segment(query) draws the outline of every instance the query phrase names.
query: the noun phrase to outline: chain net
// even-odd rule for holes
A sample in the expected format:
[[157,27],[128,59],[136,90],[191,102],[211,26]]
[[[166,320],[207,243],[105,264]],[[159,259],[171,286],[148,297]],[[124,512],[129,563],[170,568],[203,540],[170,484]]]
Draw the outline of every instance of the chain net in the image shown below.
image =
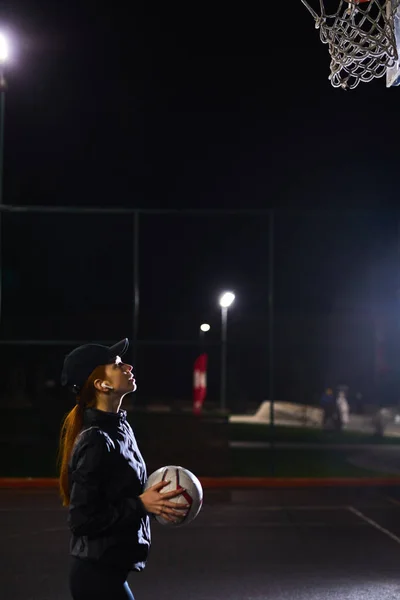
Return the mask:
[[353,0],[341,0],[336,13],[327,15],[324,4],[324,0],[320,0],[320,15],[313,10],[306,0],[301,0],[315,19],[316,28],[320,30],[320,37],[322,42],[328,45],[331,59],[330,68],[330,80],[334,88],[353,89],[361,82],[367,82],[385,75],[388,68],[394,67],[398,60],[398,56],[394,28],[394,16],[400,4],[400,0],[371,0],[367,1]]

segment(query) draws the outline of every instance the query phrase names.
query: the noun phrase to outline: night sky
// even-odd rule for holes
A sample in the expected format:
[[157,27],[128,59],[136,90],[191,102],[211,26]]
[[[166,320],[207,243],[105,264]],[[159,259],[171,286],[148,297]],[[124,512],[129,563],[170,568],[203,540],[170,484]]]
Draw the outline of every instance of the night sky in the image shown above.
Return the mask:
[[[329,81],[329,57],[310,16],[299,0],[293,0],[283,14],[280,5],[227,5],[145,6],[72,2],[2,3],[0,17],[12,39],[11,60],[7,72],[4,203],[18,205],[116,207],[151,209],[276,209],[275,248],[275,308],[277,313],[327,315],[341,310],[360,314],[395,302],[397,286],[398,159],[396,150],[400,127],[398,89],[386,90],[384,78],[346,92],[332,88]],[[3,339],[115,339],[132,334],[132,279],[133,259],[132,216],[122,216],[7,214],[3,217],[4,304],[1,328]],[[206,319],[214,325],[209,340],[219,341],[218,292],[232,287],[238,300],[231,312],[230,339],[257,345],[265,341],[268,300],[268,216],[169,216],[145,214],[140,222],[140,340],[196,340],[199,323]]]

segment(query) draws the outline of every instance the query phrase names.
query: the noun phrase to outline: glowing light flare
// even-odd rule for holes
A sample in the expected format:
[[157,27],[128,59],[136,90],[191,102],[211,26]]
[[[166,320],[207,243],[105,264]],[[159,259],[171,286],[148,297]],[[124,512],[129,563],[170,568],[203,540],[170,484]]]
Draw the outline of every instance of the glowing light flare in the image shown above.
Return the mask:
[[226,292],[221,295],[221,296],[219,300],[219,303],[221,307],[226,308],[230,307],[234,301],[235,300],[235,296],[236,295],[231,292]]

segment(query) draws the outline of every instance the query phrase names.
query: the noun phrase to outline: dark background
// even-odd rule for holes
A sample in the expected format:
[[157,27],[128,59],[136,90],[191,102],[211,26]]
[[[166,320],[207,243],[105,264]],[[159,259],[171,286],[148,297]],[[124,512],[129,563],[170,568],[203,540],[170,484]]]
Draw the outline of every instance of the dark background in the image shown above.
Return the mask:
[[[274,209],[274,331],[275,399],[316,402],[324,386],[347,383],[352,394],[361,390],[366,402],[397,403],[399,299],[398,119],[399,90],[385,88],[384,78],[346,92],[330,87],[328,48],[320,43],[312,18],[299,0],[289,6],[225,5],[145,6],[72,2],[0,3],[1,19],[12,42],[6,105],[4,202],[9,205],[103,207],[147,209]],[[234,289],[237,299],[229,314],[228,393],[230,408],[243,410],[267,397],[269,388],[268,359],[269,236],[268,215],[145,214],[140,215],[140,323],[136,369],[139,387],[137,402],[191,400],[192,363],[198,352],[198,326],[205,320],[213,326],[206,339],[210,359],[209,402],[218,401],[220,320],[218,294],[225,289]],[[58,380],[63,355],[72,348],[68,344],[38,345],[5,344],[14,340],[45,340],[113,341],[133,334],[133,215],[5,214],[3,218],[3,304],[1,332],[4,373],[2,390],[36,386],[40,393],[46,380]],[[377,369],[378,348],[384,352],[384,364]]]

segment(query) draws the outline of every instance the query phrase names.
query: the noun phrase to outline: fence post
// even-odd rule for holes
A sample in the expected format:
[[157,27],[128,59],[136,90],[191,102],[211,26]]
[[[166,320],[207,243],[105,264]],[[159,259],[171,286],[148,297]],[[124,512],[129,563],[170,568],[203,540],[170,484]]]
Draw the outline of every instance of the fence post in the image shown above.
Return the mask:
[[269,343],[269,392],[270,414],[270,430],[271,466],[272,476],[274,475],[275,469],[274,460],[275,456],[274,449],[274,367],[274,337],[273,333],[274,319],[274,212],[271,210],[269,214],[269,250],[268,283],[269,293],[268,297],[269,319],[268,333]]
[[133,217],[133,237],[134,235],[133,244],[133,267],[134,265],[133,274],[134,292],[133,303],[133,356],[133,365],[136,370],[137,354],[138,328],[139,322],[139,302],[140,298],[139,277],[139,210],[135,210]]

